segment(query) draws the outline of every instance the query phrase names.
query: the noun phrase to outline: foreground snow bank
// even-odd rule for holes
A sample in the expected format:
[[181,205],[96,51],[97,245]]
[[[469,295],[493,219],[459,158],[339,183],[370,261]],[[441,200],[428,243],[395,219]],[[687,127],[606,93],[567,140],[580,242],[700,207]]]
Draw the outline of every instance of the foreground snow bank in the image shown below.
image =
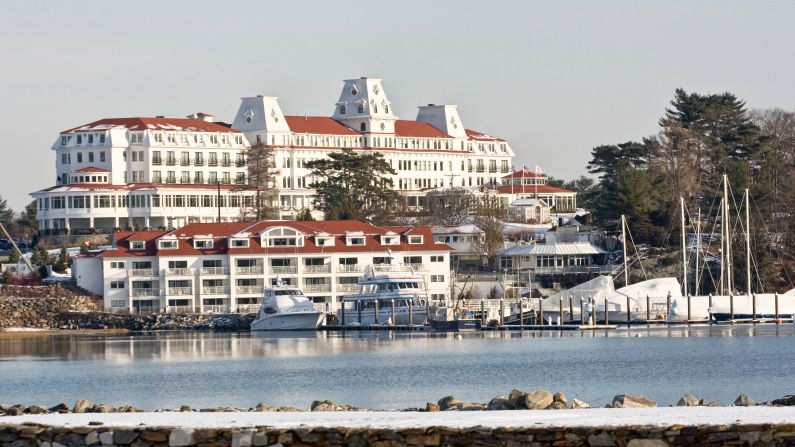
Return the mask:
[[152,427],[217,428],[238,428],[264,426],[280,429],[290,429],[302,427],[333,427],[387,429],[399,429],[441,426],[453,428],[464,428],[477,426],[496,428],[547,428],[576,427],[589,428],[638,426],[784,424],[795,424],[795,407],[777,407],[758,406],[754,407],[682,407],[613,409],[609,408],[547,411],[543,410],[523,410],[484,412],[461,412],[457,411],[435,412],[376,412],[372,411],[350,412],[300,412],[290,413],[258,412],[219,412],[95,413],[28,415],[0,418],[0,425],[20,425],[32,423],[58,427],[96,427],[99,421],[106,427],[128,427],[144,425]]

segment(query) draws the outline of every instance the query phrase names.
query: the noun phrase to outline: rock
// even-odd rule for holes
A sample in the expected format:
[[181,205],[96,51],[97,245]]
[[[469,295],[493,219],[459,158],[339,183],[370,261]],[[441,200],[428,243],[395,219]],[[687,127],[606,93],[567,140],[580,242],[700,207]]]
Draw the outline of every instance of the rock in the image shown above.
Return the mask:
[[487,405],[486,409],[490,411],[511,410],[515,408],[508,396],[497,396],[490,401]]
[[24,409],[21,405],[17,405],[9,408],[8,409],[5,413],[10,416],[19,416],[24,414]]
[[697,398],[690,394],[684,394],[680,399],[677,404],[677,406],[699,406],[700,402]]
[[526,399],[527,393],[521,391],[514,388],[509,394],[508,398],[515,409],[527,409],[526,403]]
[[170,447],[186,447],[192,445],[194,442],[194,430],[189,428],[177,428],[170,433],[168,441]]
[[567,409],[567,405],[562,402],[554,401],[545,409],[558,410],[563,409]]
[[438,405],[441,411],[445,411],[451,408],[451,407],[455,407],[459,406],[464,403],[453,396],[446,396],[438,401]]
[[[252,445],[256,447],[260,447],[268,445],[268,438],[266,433],[261,432],[257,432],[253,434],[252,441]],[[282,447],[281,445],[279,444]]]
[[613,408],[646,408],[657,407],[656,402],[649,399],[643,396],[637,395],[618,395],[614,397],[611,406]]
[[347,405],[339,405],[331,401],[326,400],[324,401],[313,401],[311,405],[311,411],[345,411],[354,410],[355,408],[351,406]]
[[145,441],[153,443],[162,443],[166,441],[169,437],[164,433],[159,431],[151,430],[144,430],[139,434],[139,438]]
[[611,447],[615,446],[615,442],[610,434],[606,432],[601,432],[598,434],[593,434],[589,435],[587,439],[588,443],[591,447]]
[[440,407],[439,405],[434,403],[429,402],[427,403],[426,404],[426,412],[436,412],[440,411]]
[[119,445],[125,445],[130,444],[137,439],[139,435],[136,431],[130,430],[115,430],[113,433],[113,443]]
[[572,402],[571,408],[574,409],[583,409],[590,408],[589,404],[576,398],[574,398]]
[[90,412],[97,413],[112,413],[114,409],[110,406],[105,404],[96,404],[91,408]]
[[668,447],[668,443],[662,440],[658,439],[632,439],[627,443],[627,447]]
[[43,406],[37,405],[32,405],[25,409],[25,413],[32,414],[45,414],[49,412],[47,408]]
[[485,404],[477,403],[463,403],[455,407],[450,407],[452,408],[456,408],[460,411],[481,411],[486,409],[486,405]]
[[568,401],[566,397],[563,393],[559,392],[557,392],[553,394],[553,402],[558,402],[562,403],[566,408],[568,405]]
[[548,407],[553,401],[553,395],[549,391],[543,390],[536,390],[529,393],[525,396],[525,402],[526,408],[531,409],[544,409]]
[[107,431],[105,432],[99,433],[99,439],[102,444],[108,445],[113,444],[113,432],[111,431]]
[[190,406],[186,405],[181,405],[179,411],[182,412],[191,412],[192,410]]
[[72,412],[75,413],[85,413],[89,411],[93,406],[93,404],[89,401],[85,399],[81,399],[77,401],[73,407]]
[[255,406],[255,410],[260,412],[267,411],[272,411],[272,408],[268,405],[264,403],[260,402]]
[[795,395],[787,395],[781,398],[777,399],[776,399],[770,402],[771,405],[780,406],[795,406]]
[[85,444],[89,446],[100,443],[99,435],[97,431],[93,431],[86,435],[85,440]]
[[751,398],[744,394],[740,394],[737,398],[734,403],[735,406],[755,406],[756,402],[751,399]]
[[232,436],[231,447],[248,447],[252,446],[252,442],[253,436],[251,431],[245,431],[243,432],[235,432]]

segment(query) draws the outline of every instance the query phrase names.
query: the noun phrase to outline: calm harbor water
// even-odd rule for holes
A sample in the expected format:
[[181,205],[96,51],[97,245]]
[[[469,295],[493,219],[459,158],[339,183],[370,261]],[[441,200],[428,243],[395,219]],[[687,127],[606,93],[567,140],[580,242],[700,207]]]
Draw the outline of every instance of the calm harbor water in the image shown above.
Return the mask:
[[0,402],[52,405],[62,401],[71,404],[79,398],[116,405],[127,403],[150,409],[188,405],[198,408],[225,406],[254,406],[257,402],[306,408],[317,398],[371,408],[414,408],[452,393],[464,400],[484,402],[515,387],[527,391],[542,387],[601,406],[609,402],[616,393],[645,394],[663,405],[674,404],[684,392],[726,404],[743,392],[760,401],[793,393],[795,374],[795,326],[687,327],[575,332],[489,332],[458,335],[444,334],[371,332],[274,334],[170,332],[142,335],[55,335],[0,339]]

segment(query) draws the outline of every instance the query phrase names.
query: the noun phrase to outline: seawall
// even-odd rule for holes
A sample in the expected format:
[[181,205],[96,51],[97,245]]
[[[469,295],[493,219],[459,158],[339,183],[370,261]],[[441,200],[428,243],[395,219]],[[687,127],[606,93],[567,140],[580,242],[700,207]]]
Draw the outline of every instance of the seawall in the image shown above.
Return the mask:
[[434,445],[533,446],[623,446],[632,447],[682,445],[792,445],[795,441],[795,410],[788,407],[678,408],[647,409],[599,409],[534,412],[530,411],[509,411],[489,413],[455,411],[434,413],[404,412],[224,413],[147,413],[32,415],[4,418],[0,424],[0,441],[5,445],[20,447],[37,445],[46,447],[67,446],[132,445],[140,447],[166,445],[177,447],[231,445],[237,447],[278,445],[287,446],[419,446]]

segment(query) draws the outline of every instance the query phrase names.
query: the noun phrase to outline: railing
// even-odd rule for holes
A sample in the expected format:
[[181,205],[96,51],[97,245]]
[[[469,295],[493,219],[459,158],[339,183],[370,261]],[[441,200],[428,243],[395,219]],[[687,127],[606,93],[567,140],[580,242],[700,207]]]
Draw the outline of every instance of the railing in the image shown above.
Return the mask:
[[222,166],[225,167],[230,167],[231,165],[231,161],[227,160],[223,160],[221,163]]
[[185,159],[181,159],[183,160],[180,160],[180,165],[183,166],[190,166],[190,161]]
[[420,263],[415,263],[411,264],[404,264],[409,267],[416,272],[417,271],[426,271],[427,269],[425,265]]
[[244,167],[246,166],[246,162],[244,161],[236,161],[236,167]]
[[228,275],[229,271],[228,268],[224,267],[205,267],[200,270],[201,275]]
[[206,313],[229,313],[229,309],[227,306],[221,305],[204,305],[203,308],[203,312]]
[[360,272],[361,270],[361,265],[357,264],[339,264],[337,270],[339,272]]
[[331,292],[331,284],[307,284],[303,286],[303,291],[311,293],[322,292]]
[[153,269],[130,269],[128,275],[132,277],[158,277],[158,272]]
[[236,289],[237,293],[242,294],[261,294],[263,290],[263,286],[237,286]]
[[194,162],[194,166],[204,166],[204,161],[202,160],[195,160]]
[[338,284],[337,287],[337,291],[340,292],[346,293],[347,292],[354,292],[358,290],[358,284]]
[[183,276],[189,276],[193,275],[193,273],[192,269],[186,268],[170,268],[166,270],[166,271],[168,275]]
[[156,166],[162,165],[162,160],[160,159],[153,159],[152,161],[152,165],[158,165]]
[[258,304],[242,304],[237,306],[236,307],[235,309],[236,313],[257,313],[259,310],[260,305]]
[[167,294],[170,295],[191,295],[193,290],[189,287],[169,287],[167,290]]
[[559,273],[572,274],[580,274],[591,273],[595,274],[610,273],[614,270],[612,266],[595,265],[575,266],[546,266],[542,267],[532,266],[526,266],[520,265],[518,269],[528,271],[537,274],[555,274]]
[[305,265],[303,270],[307,273],[331,273],[331,265],[329,264],[326,264],[322,265]]
[[160,312],[160,308],[157,306],[146,306],[144,307],[134,308],[128,313],[142,315],[146,315],[158,313]]
[[159,290],[151,288],[131,288],[131,296],[135,297],[148,296],[159,296]]
[[175,166],[176,164],[176,160],[174,159],[167,159],[166,161],[166,165],[169,166]]
[[212,295],[224,295],[229,293],[229,287],[223,286],[209,286],[201,288],[201,294]]
[[292,274],[297,273],[297,267],[295,266],[271,266],[270,269],[270,273],[275,274]]
[[218,166],[218,162],[216,161],[209,161],[208,164],[208,166],[212,167],[216,167]]
[[194,307],[192,306],[167,306],[166,311],[166,313],[173,314],[177,314],[194,313],[195,311]]
[[477,167],[476,170],[477,173],[481,173],[485,172],[485,168],[483,167]]
[[263,266],[252,266],[250,267],[237,267],[236,270],[236,274],[245,275],[258,274],[262,274],[263,272]]

